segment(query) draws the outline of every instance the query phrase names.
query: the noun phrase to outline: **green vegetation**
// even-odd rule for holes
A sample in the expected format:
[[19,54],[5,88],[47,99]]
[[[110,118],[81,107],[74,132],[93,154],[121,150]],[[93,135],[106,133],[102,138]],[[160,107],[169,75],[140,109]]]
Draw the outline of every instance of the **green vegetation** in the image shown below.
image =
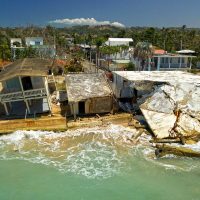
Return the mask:
[[127,63],[127,66],[125,68],[126,71],[135,71],[135,64],[131,62],[130,61],[128,65]]
[[[200,61],[200,45],[198,45],[200,42],[200,29],[188,28],[184,25],[185,26],[174,28],[157,28],[149,27],[151,28],[142,27],[144,28],[139,27],[123,28],[125,29],[109,26],[99,26],[95,27],[85,26],[80,26],[61,28],[55,28],[51,26],[47,26],[43,28],[34,26],[25,27],[9,28],[0,28],[0,59],[7,60],[11,60],[10,43],[10,38],[17,38],[34,37],[39,36],[43,37],[45,43],[51,45],[56,42],[57,55],[61,55],[69,51],[70,46],[67,43],[66,38],[74,38],[74,43],[77,44],[84,43],[90,45],[96,45],[98,50],[97,55],[98,57],[100,53],[100,46],[110,37],[128,37],[133,38],[133,46],[136,46],[138,42],[146,42],[150,43],[154,46],[164,49],[169,52],[174,52],[181,49],[191,49],[197,52],[197,61]],[[29,56],[29,53],[21,55],[18,51],[18,57]],[[110,55],[110,49],[108,53]],[[24,46],[24,40],[23,43]]]
[[144,67],[146,62],[149,63],[150,61],[150,59],[153,55],[153,50],[154,52],[153,48],[152,44],[151,44],[148,42],[138,42],[136,46],[135,47],[134,54],[134,58],[136,58],[140,61],[142,69],[141,69],[142,71]]

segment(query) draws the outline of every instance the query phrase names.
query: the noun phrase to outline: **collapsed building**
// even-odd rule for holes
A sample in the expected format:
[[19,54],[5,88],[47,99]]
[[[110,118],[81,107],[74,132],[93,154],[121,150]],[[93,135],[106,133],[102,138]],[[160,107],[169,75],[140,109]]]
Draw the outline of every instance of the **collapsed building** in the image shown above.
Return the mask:
[[113,108],[113,97],[111,88],[110,88],[108,83],[103,74],[94,73],[86,74],[81,73],[77,74],[70,74],[66,75],[66,85],[68,100],[68,102],[70,106],[71,114],[74,115],[75,120],[77,115],[94,114],[107,113],[111,112]]
[[172,72],[159,72],[161,71],[147,72],[119,71],[117,72],[113,72],[113,81],[112,85],[115,95],[119,98],[133,98],[137,95],[137,102],[146,120],[154,134],[158,138],[163,138],[176,137],[177,135],[190,136],[196,134],[200,134],[200,76],[185,72],[176,71]]
[[0,116],[8,115],[13,116],[29,114],[40,113],[51,112],[51,105],[49,89],[48,84],[48,73],[49,69],[52,65],[52,60],[33,58],[24,58],[26,59],[21,59],[14,62],[4,68],[0,73]]

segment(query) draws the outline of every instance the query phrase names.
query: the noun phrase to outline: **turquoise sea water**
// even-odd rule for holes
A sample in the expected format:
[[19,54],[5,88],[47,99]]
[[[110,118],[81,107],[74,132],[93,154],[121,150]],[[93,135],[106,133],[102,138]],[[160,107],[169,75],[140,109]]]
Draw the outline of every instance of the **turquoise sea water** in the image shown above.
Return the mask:
[[[25,200],[46,199],[53,200],[57,199],[82,200],[130,200],[135,199],[162,200],[172,200],[176,199],[185,200],[187,199],[196,200],[200,199],[200,164],[198,159],[185,158],[181,158],[170,156],[160,159],[154,158],[154,149],[147,143],[148,139],[145,135],[139,144],[133,146],[127,139],[132,133],[127,129],[117,126],[111,126],[103,128],[95,128],[72,131],[66,133],[38,132],[28,131],[30,132],[19,131],[10,135],[0,137],[0,200]],[[199,148],[198,144],[192,148]]]

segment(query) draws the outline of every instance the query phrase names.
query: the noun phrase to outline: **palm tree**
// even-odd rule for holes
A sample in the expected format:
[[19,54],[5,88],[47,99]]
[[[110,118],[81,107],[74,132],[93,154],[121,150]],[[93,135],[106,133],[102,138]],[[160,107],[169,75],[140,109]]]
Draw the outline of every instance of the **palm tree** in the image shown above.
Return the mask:
[[182,51],[183,48],[183,38],[185,31],[187,27],[188,26],[184,25],[181,27],[181,46],[180,47]]
[[95,42],[96,48],[96,62],[97,72],[98,70],[99,64],[100,52],[100,48],[102,45],[104,41],[104,39],[99,37],[100,38],[96,38]]
[[[154,49],[151,43],[147,42],[138,42],[134,50],[134,51],[133,55],[135,59],[138,59],[140,63],[141,69],[143,72],[145,65],[145,63],[148,62],[148,68],[150,72],[150,61],[153,55]],[[140,66],[139,69],[140,71]]]

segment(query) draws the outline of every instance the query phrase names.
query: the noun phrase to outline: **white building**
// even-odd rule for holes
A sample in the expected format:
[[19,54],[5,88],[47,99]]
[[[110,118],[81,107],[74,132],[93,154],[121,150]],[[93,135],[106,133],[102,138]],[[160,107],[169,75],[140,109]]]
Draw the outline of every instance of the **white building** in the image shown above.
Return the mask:
[[[131,61],[132,55],[130,52],[132,51],[131,44],[133,41],[133,39],[131,38],[109,38],[105,43],[106,46],[120,47],[121,45],[121,48],[120,52],[110,55],[103,55],[101,56],[102,60],[108,61],[109,60],[112,64],[110,66],[110,70],[119,70],[129,63]],[[122,46],[126,46],[128,48],[123,48]]]
[[32,46],[38,46],[43,45],[43,38],[41,37],[27,37],[26,36],[25,41],[27,47]]
[[11,46],[9,47],[14,48],[18,48],[22,47],[22,39],[20,38],[11,38],[10,40],[10,44]]
[[123,45],[128,46],[132,46],[129,44],[133,42],[133,39],[131,38],[109,38],[107,42],[105,44],[108,46],[121,46]]
[[140,61],[136,59],[132,59],[135,64],[137,69],[139,69],[142,71],[176,71],[174,70],[182,71],[186,71],[192,67],[192,59],[197,57],[189,54],[185,54],[177,53],[176,54],[168,53],[166,51],[159,49],[160,50],[155,50],[154,53],[153,57],[152,57],[150,62],[147,62],[147,60],[143,69],[141,67]]

